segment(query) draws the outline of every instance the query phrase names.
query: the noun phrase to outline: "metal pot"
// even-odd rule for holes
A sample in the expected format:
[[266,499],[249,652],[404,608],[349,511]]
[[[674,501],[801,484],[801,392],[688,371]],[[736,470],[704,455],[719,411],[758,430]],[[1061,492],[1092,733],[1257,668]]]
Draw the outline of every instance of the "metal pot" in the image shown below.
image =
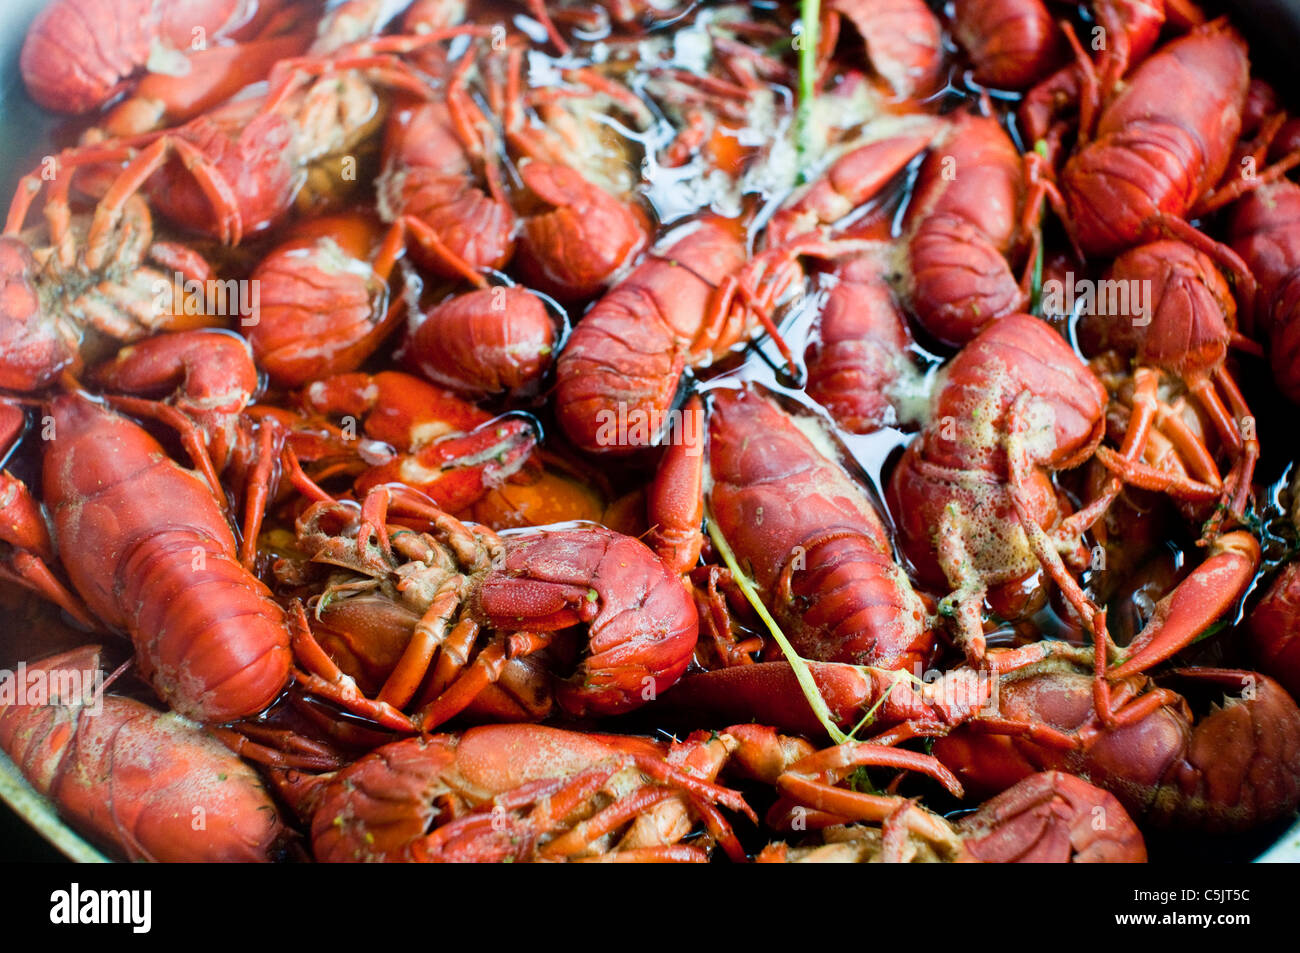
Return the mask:
[[[16,63],[29,21],[48,0],[5,0],[0,6],[0,134],[0,187],[11,188],[22,173],[38,166],[53,121],[27,98]],[[33,848],[29,859],[56,860],[60,854],[77,861],[105,861],[104,856],[60,820],[48,802],[35,793],[4,754],[0,752],[0,798],[8,807],[0,806],[0,845],[12,842],[6,834],[19,831],[22,817],[50,846]],[[1205,7],[1225,10],[1247,35],[1252,45],[1252,57],[1264,74],[1282,78],[1293,74],[1292,52],[1300,47],[1300,0],[1237,0],[1225,3],[1206,3]],[[1300,862],[1300,823],[1295,825],[1258,859],[1262,862]],[[1300,104],[1300,89],[1280,87],[1282,93],[1295,104]]]

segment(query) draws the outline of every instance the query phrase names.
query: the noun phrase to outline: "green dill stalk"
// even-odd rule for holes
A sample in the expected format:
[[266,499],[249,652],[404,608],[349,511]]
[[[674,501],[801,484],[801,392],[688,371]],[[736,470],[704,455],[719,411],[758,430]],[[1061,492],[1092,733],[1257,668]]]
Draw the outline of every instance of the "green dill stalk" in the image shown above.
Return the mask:
[[813,145],[810,140],[812,132],[812,115],[816,94],[817,50],[819,40],[820,0],[800,0],[802,31],[799,58],[798,107],[796,119],[796,146],[801,174]]
[[1224,619],[1214,623],[1209,626],[1194,639],[1191,644],[1197,644],[1214,636],[1228,628],[1233,624],[1232,620]]
[[899,684],[898,680],[893,680],[882,696],[867,711],[859,721],[848,733],[847,738],[851,740],[856,739],[857,733],[865,727],[873,723],[877,711],[891,695],[895,687]]
[[711,513],[706,506],[706,520],[710,536],[737,584],[748,601],[766,625],[793,670],[799,685],[812,710],[835,744],[842,744],[853,739],[839,728],[817,686],[807,663],[794,649],[755,591],[751,582],[741,570],[733,551],[713,520]]
[[[1033,282],[1031,293],[1030,313],[1043,318],[1041,306],[1045,249],[1041,240],[1038,244],[1034,265]],[[1047,153],[1047,143],[1043,140],[1038,140],[1035,144],[1035,152],[1046,159]],[[1041,236],[1046,209],[1040,211],[1037,227]]]
[[1045,254],[1041,243],[1035,255],[1034,269],[1032,283],[1030,313],[1044,318],[1042,311],[1042,292]]

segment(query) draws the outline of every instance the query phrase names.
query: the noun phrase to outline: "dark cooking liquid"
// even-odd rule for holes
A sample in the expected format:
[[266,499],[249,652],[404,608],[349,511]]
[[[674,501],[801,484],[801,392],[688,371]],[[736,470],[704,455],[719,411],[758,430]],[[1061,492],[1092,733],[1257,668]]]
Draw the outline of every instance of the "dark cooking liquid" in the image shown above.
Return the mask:
[[[779,370],[782,362],[772,341],[763,339],[710,368],[690,374],[683,391],[747,381],[777,392],[791,409],[820,418],[832,432],[846,467],[874,498],[887,524],[890,515],[880,502],[889,470],[916,430],[891,426],[867,437],[840,433],[801,389],[802,366],[794,378]],[[761,186],[743,197],[708,187],[708,176],[698,160],[677,170],[642,161],[672,141],[673,127],[663,119],[647,130],[635,133],[619,125],[613,128],[628,141],[629,168],[642,177],[644,200],[665,231],[710,208],[723,215],[749,210],[760,223],[790,192]],[[1258,470],[1258,514],[1264,527],[1267,563],[1251,595],[1291,546],[1279,496],[1290,474],[1294,427],[1265,367],[1249,358],[1240,358],[1238,378],[1257,417],[1263,455]],[[1121,585],[1109,609],[1118,630],[1141,628],[1156,598],[1201,559],[1191,527],[1145,556],[1129,585]],[[85,636],[64,625],[57,612],[27,594],[0,583],[0,609],[10,621],[0,648],[0,667],[12,667],[18,660],[38,658],[85,641]],[[19,93],[0,104],[0,127],[21,132],[4,140],[18,146],[0,157],[0,181],[8,192],[21,174],[36,167],[43,155],[75,140],[78,126],[50,117]],[[995,645],[1078,633],[1050,604],[1031,619],[1003,625],[988,640]],[[1249,665],[1234,634],[1227,630],[1193,647],[1183,656],[1188,663]],[[786,308],[782,316],[782,334],[797,358],[803,355],[817,313],[812,296]],[[966,83],[961,65],[954,65],[948,86],[927,104],[927,110],[944,113],[979,100],[981,92]],[[892,235],[898,237],[919,159],[876,204],[893,220]],[[15,450],[7,466],[33,486],[39,487],[39,441],[30,438]],[[227,277],[243,277],[275,238],[269,234],[222,262]],[[653,459],[640,458],[612,474],[618,490],[643,485],[653,473]],[[928,382],[951,353],[918,345],[912,349],[918,378]],[[522,21],[518,4],[473,4],[482,22]],[[635,50],[637,42],[597,33],[584,39],[602,43],[612,59]],[[1232,842],[1245,858],[1266,846],[1279,832],[1270,831]],[[607,724],[613,731],[645,727],[684,729],[696,725],[647,725],[645,713]],[[1153,853],[1167,857],[1180,851],[1180,838],[1152,839]],[[535,408],[550,435],[559,432],[547,407]],[[994,107],[1004,114],[1014,110],[1015,97],[997,96]],[[541,74],[553,60],[535,50],[533,63]],[[645,78],[634,71],[622,77],[635,90]],[[426,288],[426,298],[435,299],[449,289],[433,284]],[[1049,223],[1049,244],[1060,244],[1060,229]],[[769,5],[756,3],[753,16],[760,21]],[[354,200],[369,202],[373,198],[364,186]],[[376,358],[366,369],[386,367],[387,358]],[[120,643],[114,652],[124,658],[128,647]],[[122,688],[138,692],[140,687],[122,683]],[[577,322],[582,314],[571,313],[567,320]]]

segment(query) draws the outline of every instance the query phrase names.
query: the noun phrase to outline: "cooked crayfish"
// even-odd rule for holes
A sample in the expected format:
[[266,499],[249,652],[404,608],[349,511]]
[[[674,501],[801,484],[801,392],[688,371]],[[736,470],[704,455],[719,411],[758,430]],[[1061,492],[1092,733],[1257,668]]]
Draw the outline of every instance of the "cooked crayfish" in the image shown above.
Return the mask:
[[[712,781],[727,754],[722,738],[683,750],[641,738],[587,735],[536,725],[504,725],[473,728],[461,735],[439,735],[409,739],[380,748],[339,773],[291,782],[287,786],[300,811],[311,818],[313,852],[320,861],[495,862],[550,860],[707,862],[712,844],[720,843],[734,859],[743,860],[743,852],[718,806],[754,816],[739,794]],[[701,822],[707,830],[695,843],[682,843]]]
[[1300,803],[1300,710],[1277,682],[1255,673],[1222,669],[1188,669],[1175,673],[1188,684],[1224,689],[1224,702],[1196,721],[1185,698],[1167,689],[1156,688],[1142,676],[1125,678],[1116,695],[1122,718],[1116,727],[1105,727],[1092,702],[1090,677],[1067,660],[1059,659],[1023,668],[1002,678],[997,721],[983,725],[978,717],[934,745],[934,754],[979,793],[993,793],[1038,770],[1057,769],[1072,772],[1114,793],[1135,816],[1157,826],[1218,831],[1242,831],[1290,815]]
[[[374,699],[366,699],[298,619],[295,644],[299,661],[310,670],[302,684],[395,730],[431,730],[471,705],[514,662],[548,647],[554,632],[586,624],[587,640],[573,677],[531,687],[516,717],[548,715],[551,694],[570,715],[618,714],[650,701],[679,678],[691,660],[698,629],[694,603],[674,575],[640,542],[598,527],[501,538],[485,527],[467,526],[403,487],[373,489],[360,509],[323,501],[308,509],[298,521],[299,542],[313,563],[345,569],[329,577],[314,612],[335,644],[343,643],[345,663],[361,678],[368,667],[382,686]],[[412,718],[400,712],[414,700],[419,710]],[[481,632],[492,636],[480,647]]]
[[78,593],[103,624],[128,633],[136,646],[136,663],[162,699],[181,715],[215,723],[261,712],[276,699],[289,677],[289,633],[284,615],[264,585],[238,561],[236,542],[214,490],[202,478],[173,462],[160,445],[139,426],[79,393],[56,396],[48,409],[54,432],[44,452],[43,499],[49,508],[62,561]]
[[97,841],[114,849],[131,861],[188,862],[251,862],[272,860],[287,836],[274,804],[254,771],[207,732],[176,714],[160,712],[134,699],[105,694],[98,646],[87,646],[26,665],[27,702],[0,703],[0,745],[39,792],[51,798],[60,813]]

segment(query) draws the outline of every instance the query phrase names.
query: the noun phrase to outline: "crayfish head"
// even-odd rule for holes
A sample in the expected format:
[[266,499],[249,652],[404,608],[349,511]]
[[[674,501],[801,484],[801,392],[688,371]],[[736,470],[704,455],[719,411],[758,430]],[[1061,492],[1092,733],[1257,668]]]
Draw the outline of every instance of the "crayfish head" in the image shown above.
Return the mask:
[[1158,367],[1175,374],[1213,369],[1224,361],[1236,322],[1237,307],[1228,283],[1209,256],[1181,241],[1162,240],[1132,248],[1115,260],[1107,279],[1098,285],[1096,305],[1080,324],[1085,343],[1100,343],[1136,357],[1140,363]]
[[645,247],[648,240],[645,223],[632,206],[616,198],[569,167],[531,161],[520,168],[525,185],[548,209],[525,219],[520,250],[520,264],[531,285],[565,302],[581,301],[601,291],[615,273]]

